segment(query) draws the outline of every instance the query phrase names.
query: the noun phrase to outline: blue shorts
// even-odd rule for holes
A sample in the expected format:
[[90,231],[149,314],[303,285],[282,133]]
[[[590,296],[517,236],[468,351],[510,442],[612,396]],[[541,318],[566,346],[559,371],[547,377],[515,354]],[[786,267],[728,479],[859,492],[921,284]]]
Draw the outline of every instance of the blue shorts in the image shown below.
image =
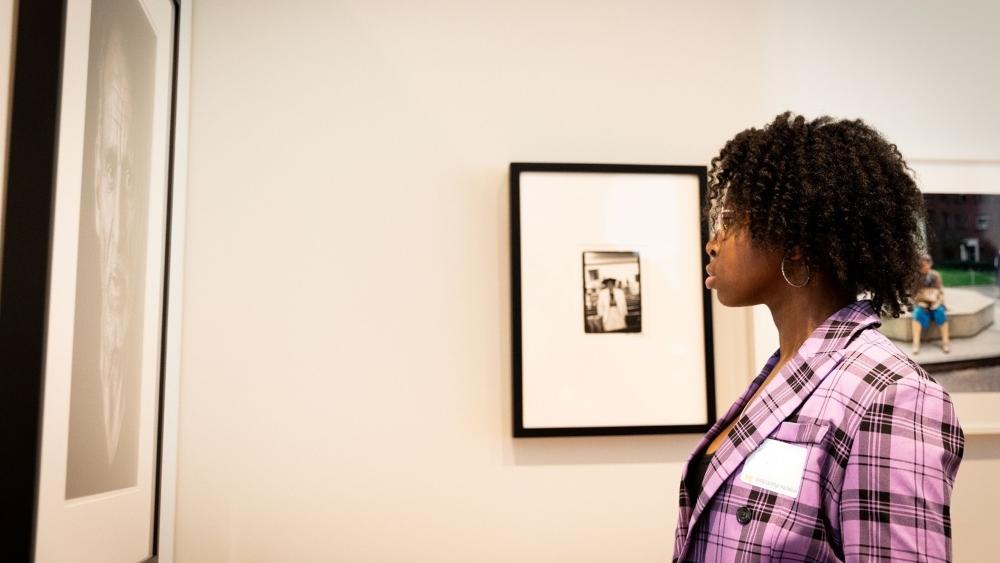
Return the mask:
[[932,319],[939,327],[947,322],[947,317],[943,306],[930,310],[924,307],[919,306],[914,309],[913,316],[914,320],[920,324],[923,329],[927,329],[929,326]]

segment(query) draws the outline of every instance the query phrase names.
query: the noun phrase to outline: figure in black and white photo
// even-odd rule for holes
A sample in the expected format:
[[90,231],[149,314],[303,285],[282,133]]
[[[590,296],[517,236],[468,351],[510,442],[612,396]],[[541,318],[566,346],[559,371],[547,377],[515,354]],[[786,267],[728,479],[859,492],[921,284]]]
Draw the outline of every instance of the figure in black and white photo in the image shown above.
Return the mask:
[[146,289],[147,242],[155,55],[155,35],[138,0],[94,0],[92,9],[83,169],[80,209],[79,246],[66,488],[67,499],[116,490],[137,484],[139,399],[142,378],[144,301]]
[[603,329],[606,333],[626,329],[627,303],[624,291],[618,287],[615,278],[608,278],[603,280],[604,288],[598,293],[597,306],[597,316],[602,322]]
[[640,269],[638,252],[585,252],[583,256],[584,266],[584,328],[587,333],[641,332],[641,322]]

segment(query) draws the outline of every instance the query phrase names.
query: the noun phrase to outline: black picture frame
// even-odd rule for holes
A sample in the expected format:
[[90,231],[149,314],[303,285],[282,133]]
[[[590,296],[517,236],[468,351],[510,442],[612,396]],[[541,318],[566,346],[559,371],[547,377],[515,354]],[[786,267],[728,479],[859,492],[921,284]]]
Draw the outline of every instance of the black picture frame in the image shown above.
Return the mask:
[[[73,5],[65,0],[35,0],[19,2],[16,12],[5,201],[0,210],[3,214],[0,281],[0,427],[7,453],[0,474],[4,492],[2,524],[8,539],[2,551],[4,560],[31,561],[36,557],[43,423],[55,406],[45,404],[46,358],[49,343],[54,232],[56,228],[57,183],[63,98],[67,67],[65,48],[68,14]],[[159,96],[167,96],[166,153],[162,174],[166,181],[162,222],[163,247],[154,247],[163,266],[157,302],[159,324],[155,403],[155,444],[149,462],[153,465],[150,555],[146,561],[157,561],[159,550],[160,477],[162,472],[163,397],[166,329],[170,274],[172,209],[180,12],[181,0],[164,0],[164,10],[172,12],[172,27],[166,40],[172,57],[164,70],[169,76],[169,91],[159,90]]]
[[[512,162],[509,169],[512,325],[512,423],[514,437],[594,436],[699,433],[707,431],[716,419],[715,399],[714,352],[712,330],[712,304],[710,292],[703,285],[703,271],[709,260],[703,250],[709,236],[707,224],[702,220],[700,211],[704,206],[708,172],[704,166],[606,164]],[[692,340],[700,341],[702,370],[686,375],[688,381],[693,382],[688,394],[696,398],[701,417],[651,424],[647,421],[618,420],[613,424],[595,424],[586,421],[574,422],[573,415],[568,415],[568,423],[539,423],[528,420],[527,406],[540,404],[536,397],[530,396],[533,382],[550,373],[558,373],[560,369],[537,369],[535,363],[526,366],[526,347],[536,351],[542,346],[525,322],[534,323],[528,317],[545,319],[559,314],[550,311],[567,311],[571,305],[577,310],[579,296],[578,285],[562,291],[563,286],[573,283],[567,267],[555,267],[557,274],[531,274],[547,259],[544,251],[537,253],[538,242],[546,237],[546,220],[550,218],[552,232],[575,228],[565,225],[567,214],[582,213],[591,215],[576,221],[585,224],[591,220],[601,221],[617,211],[586,211],[595,206],[586,202],[585,190],[602,189],[599,185],[577,192],[570,186],[573,178],[586,179],[588,186],[594,178],[606,179],[610,190],[630,190],[626,185],[635,180],[671,183],[682,182],[686,206],[682,209],[659,209],[665,223],[671,219],[670,213],[679,213],[690,237],[682,244],[686,263],[676,273],[691,296],[677,299],[690,299],[695,310],[700,309],[701,326],[683,331],[697,336]],[[657,283],[667,281],[650,274],[648,264],[642,264],[643,328],[660,326],[661,332],[667,320],[655,310],[655,299],[644,299],[647,294],[657,296]],[[548,189],[543,186],[549,179],[557,179],[561,187],[555,188],[561,196],[554,196],[552,208],[560,207],[563,215],[546,217],[547,209],[527,209],[532,206],[544,208],[546,204],[524,201],[529,190]],[[621,244],[605,244],[598,240],[588,240],[579,244],[574,242],[556,250],[557,259],[568,264],[572,255],[576,272],[580,272],[578,252],[581,244],[601,247],[592,250],[630,251],[635,249]],[[603,338],[609,343],[614,339],[647,338],[639,348],[656,346],[662,333],[652,330],[642,337],[636,334],[587,334],[599,348]],[[579,319],[559,320],[558,334],[569,334],[570,326],[577,327]],[[577,205],[581,200],[566,200],[567,194],[578,194],[585,205]],[[546,289],[528,288],[526,284],[538,284],[539,279]],[[566,304],[549,306],[545,303],[547,298]],[[656,193],[654,188],[639,188],[643,194]],[[653,366],[662,369],[665,378],[671,366]],[[529,294],[530,306],[526,312],[525,293]],[[646,301],[652,304],[653,313],[647,313]],[[551,332],[536,330],[539,335],[544,333],[551,338]],[[551,282],[552,277],[559,278],[566,282]],[[579,340],[579,334],[566,337]],[[644,390],[632,389],[634,395]],[[531,357],[541,356],[529,351]],[[564,384],[562,389],[574,384]],[[540,262],[537,255],[544,256]]]

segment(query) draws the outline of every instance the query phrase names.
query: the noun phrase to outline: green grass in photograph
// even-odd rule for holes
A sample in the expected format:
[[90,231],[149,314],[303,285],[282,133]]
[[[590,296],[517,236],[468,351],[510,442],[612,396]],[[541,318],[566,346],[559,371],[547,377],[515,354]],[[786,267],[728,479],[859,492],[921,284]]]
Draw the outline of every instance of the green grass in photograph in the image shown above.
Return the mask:
[[978,285],[992,285],[996,283],[995,273],[991,272],[978,271],[965,269],[935,268],[941,275],[944,286],[949,287],[954,287]]

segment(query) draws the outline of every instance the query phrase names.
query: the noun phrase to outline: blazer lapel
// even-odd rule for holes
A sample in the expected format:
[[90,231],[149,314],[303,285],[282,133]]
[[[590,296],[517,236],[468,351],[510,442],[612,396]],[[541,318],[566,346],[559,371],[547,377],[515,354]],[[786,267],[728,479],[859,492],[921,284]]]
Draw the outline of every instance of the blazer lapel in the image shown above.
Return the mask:
[[[770,372],[779,359],[779,355],[776,351],[767,362],[762,370],[750,385],[729,409],[723,417],[719,418],[698,443],[682,469],[681,482],[681,495],[687,496],[686,485],[686,479],[692,460],[701,456],[708,446],[733,418],[739,414]],[[681,503],[678,519],[678,523],[693,523],[692,514],[698,499],[692,499],[688,498],[686,502]],[[713,471],[710,466],[709,471]]]
[[757,399],[739,419],[733,429],[716,451],[706,474],[704,485],[690,516],[689,529],[693,529],[704,509],[725,482],[755,449],[769,436],[784,419],[794,412],[841,359],[841,354],[824,354],[808,358],[794,357],[768,385]]
[[[765,388],[755,402],[740,417],[733,429],[713,455],[701,492],[696,500],[692,499],[694,507],[687,516],[687,531],[684,548],[679,552],[682,562],[690,545],[690,534],[708,504],[726,481],[745,460],[777,427],[802,404],[843,358],[842,351],[855,336],[868,327],[879,324],[878,316],[874,312],[869,301],[859,301],[837,312],[813,332],[796,354]],[[745,393],[701,441],[692,456],[700,454],[733,417],[737,415],[777,362],[779,352],[775,353]]]

